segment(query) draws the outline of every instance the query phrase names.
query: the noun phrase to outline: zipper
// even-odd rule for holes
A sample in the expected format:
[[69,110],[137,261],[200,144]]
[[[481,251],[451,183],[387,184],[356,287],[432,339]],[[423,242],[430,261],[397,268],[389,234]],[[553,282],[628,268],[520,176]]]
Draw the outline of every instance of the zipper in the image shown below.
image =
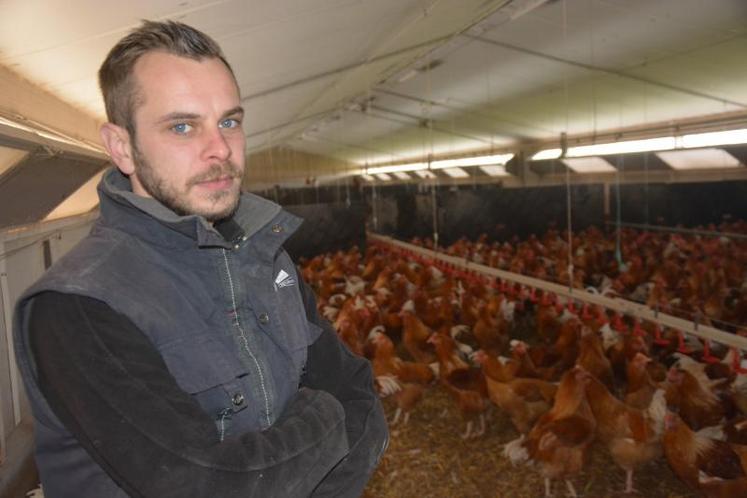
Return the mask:
[[268,428],[271,424],[270,415],[269,397],[267,393],[263,371],[256,357],[251,350],[244,330],[241,324],[239,312],[237,306],[234,288],[227,255],[227,251],[221,248],[225,265],[231,296],[233,310],[233,314],[235,318],[235,325],[239,332],[243,348],[254,363],[258,373],[260,385],[264,400],[265,408],[265,419]]
[[231,409],[230,408],[226,408],[220,412],[219,415],[220,416],[219,423],[220,429],[219,438],[220,443],[224,440],[225,436],[225,421],[228,415],[231,411]]

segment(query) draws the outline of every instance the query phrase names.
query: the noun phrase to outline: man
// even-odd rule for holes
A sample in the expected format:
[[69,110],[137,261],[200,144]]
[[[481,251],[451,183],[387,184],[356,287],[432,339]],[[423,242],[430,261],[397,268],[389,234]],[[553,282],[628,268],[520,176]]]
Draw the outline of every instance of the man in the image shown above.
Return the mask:
[[311,291],[304,285],[281,245],[301,222],[269,201],[239,191],[244,170],[243,112],[235,76],[214,40],[184,24],[146,22],[113,47],[98,74],[109,121],[101,127],[102,140],[116,167],[105,174],[99,186],[101,214],[89,236],[55,265],[19,301],[15,316],[16,353],[36,422],[36,457],[45,493],[49,498],[172,497],[234,497],[359,496],[385,447],[388,433],[380,404],[373,390],[370,365],[343,347],[328,323],[319,318]]

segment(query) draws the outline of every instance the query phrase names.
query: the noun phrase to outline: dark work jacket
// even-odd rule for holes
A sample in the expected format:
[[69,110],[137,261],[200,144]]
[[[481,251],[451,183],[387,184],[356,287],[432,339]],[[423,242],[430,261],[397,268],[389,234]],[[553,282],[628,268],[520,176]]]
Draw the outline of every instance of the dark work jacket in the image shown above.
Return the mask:
[[[136,196],[130,190],[129,181],[114,168],[106,173],[99,187],[101,215],[86,238],[57,263],[19,299],[15,315],[16,354],[36,421],[36,458],[45,492],[51,498],[107,498],[127,495],[76,442],[50,408],[39,390],[27,329],[34,296],[47,290],[95,298],[129,319],[150,339],[181,389],[192,396],[213,420],[221,441],[271,428],[301,384],[309,347],[321,334],[320,326],[309,321],[299,286],[303,284],[282,244],[301,222],[275,204],[250,194],[243,194],[230,233],[221,233],[199,216],[178,216],[153,199]],[[355,425],[378,424],[375,457],[364,458],[369,475],[382,451],[387,437],[377,400]],[[336,447],[321,452],[334,463],[347,455],[347,428],[329,434]],[[339,416],[341,410],[327,407],[329,419]],[[353,496],[343,493],[329,492],[329,496]]]

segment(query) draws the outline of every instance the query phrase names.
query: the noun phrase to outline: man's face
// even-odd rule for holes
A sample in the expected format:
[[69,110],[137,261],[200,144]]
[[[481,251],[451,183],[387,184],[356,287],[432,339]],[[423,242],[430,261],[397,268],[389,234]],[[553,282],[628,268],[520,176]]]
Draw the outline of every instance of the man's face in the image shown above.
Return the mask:
[[194,214],[203,216],[209,221],[215,221],[229,216],[236,210],[245,163],[244,158],[245,138],[241,125],[243,117],[238,90],[229,69],[218,59],[205,59],[198,61],[161,52],[151,52],[141,57],[135,65],[134,74],[140,100],[134,114],[136,136],[131,138],[134,171],[130,176],[133,192],[140,195],[154,198],[180,215]]

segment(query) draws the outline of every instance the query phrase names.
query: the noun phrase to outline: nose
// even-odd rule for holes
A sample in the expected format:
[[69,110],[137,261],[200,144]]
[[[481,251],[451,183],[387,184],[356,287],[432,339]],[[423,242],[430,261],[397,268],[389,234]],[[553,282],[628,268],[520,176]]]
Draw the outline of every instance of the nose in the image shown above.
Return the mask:
[[210,132],[206,138],[206,141],[204,151],[205,158],[208,160],[217,160],[223,162],[230,158],[231,154],[231,149],[225,137],[220,128],[216,128]]

